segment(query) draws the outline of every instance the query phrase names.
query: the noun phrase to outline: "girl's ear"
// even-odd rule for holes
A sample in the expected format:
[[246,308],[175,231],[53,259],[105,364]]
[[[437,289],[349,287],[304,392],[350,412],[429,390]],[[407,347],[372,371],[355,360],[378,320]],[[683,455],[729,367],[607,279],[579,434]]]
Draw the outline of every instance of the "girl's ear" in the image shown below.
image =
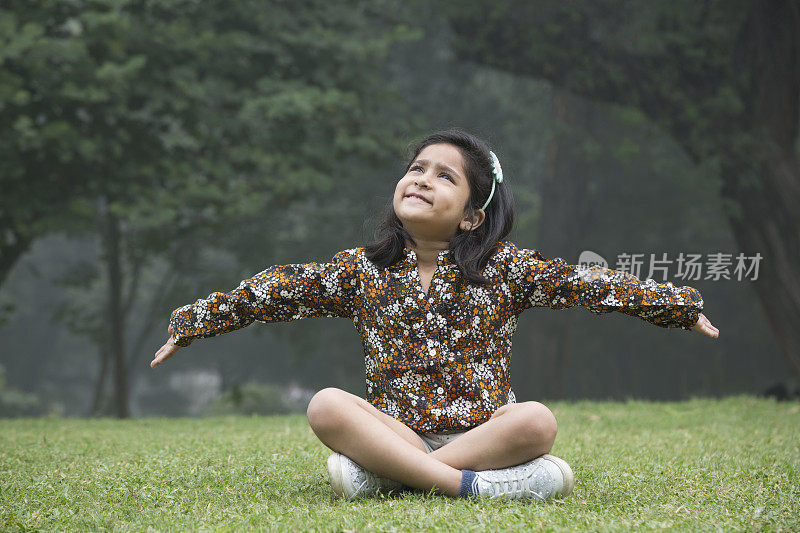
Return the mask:
[[485,212],[481,209],[473,211],[471,218],[469,213],[467,213],[462,221],[461,221],[459,226],[461,230],[465,231],[469,231],[473,230],[477,228],[484,222],[485,218]]

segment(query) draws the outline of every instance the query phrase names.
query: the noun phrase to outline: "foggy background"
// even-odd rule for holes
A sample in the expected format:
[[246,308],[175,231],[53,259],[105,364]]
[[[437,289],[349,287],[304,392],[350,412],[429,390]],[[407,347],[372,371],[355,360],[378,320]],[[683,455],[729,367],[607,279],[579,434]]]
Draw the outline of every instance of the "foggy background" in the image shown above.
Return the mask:
[[[800,16],[795,2],[465,2],[443,9],[438,2],[62,1],[5,1],[0,20],[0,416],[48,414],[138,416],[302,411],[312,392],[333,385],[364,397],[364,356],[354,326],[345,319],[314,319],[263,325],[194,343],[155,371],[148,364],[165,339],[170,311],[214,291],[228,291],[269,265],[329,260],[337,251],[364,245],[404,169],[409,144],[440,128],[460,127],[486,139],[498,155],[516,202],[518,220],[510,241],[575,264],[586,249],[604,257],[612,269],[625,254],[642,254],[641,279],[648,277],[652,257],[672,261],[655,281],[694,286],[703,293],[706,317],[721,331],[718,340],[678,329],[662,329],[622,314],[594,315],[583,309],[524,311],[514,338],[511,381],[519,400],[643,398],[657,400],[763,392],[779,382],[794,390],[800,371],[800,228],[797,127],[800,92]],[[678,270],[678,256],[696,253],[703,268],[696,279]],[[735,271],[738,255],[761,258],[758,273]],[[722,267],[709,271],[715,253]]]

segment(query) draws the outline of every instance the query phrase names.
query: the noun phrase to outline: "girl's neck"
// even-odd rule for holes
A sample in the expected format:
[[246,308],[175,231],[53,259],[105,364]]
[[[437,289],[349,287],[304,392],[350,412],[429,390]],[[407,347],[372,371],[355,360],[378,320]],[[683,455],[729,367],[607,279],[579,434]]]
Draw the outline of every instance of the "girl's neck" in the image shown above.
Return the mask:
[[418,267],[425,269],[435,268],[437,264],[439,252],[449,249],[449,241],[442,241],[415,239],[416,246],[412,246],[410,242],[406,240],[406,246],[416,252]]

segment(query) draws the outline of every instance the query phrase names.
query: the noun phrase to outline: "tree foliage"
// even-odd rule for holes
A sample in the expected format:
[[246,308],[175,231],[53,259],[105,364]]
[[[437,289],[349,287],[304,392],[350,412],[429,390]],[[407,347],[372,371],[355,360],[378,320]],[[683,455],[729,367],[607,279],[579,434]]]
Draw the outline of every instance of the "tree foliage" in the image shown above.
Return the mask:
[[118,0],[8,2],[0,14],[0,123],[0,155],[3,161],[1,210],[4,275],[33,238],[49,231],[94,223],[98,198],[105,198],[111,211],[154,229],[152,238],[166,237],[165,228],[178,234],[233,213],[264,207],[264,199],[281,202],[330,187],[352,156],[372,160],[385,152],[389,133],[376,118],[382,97],[375,64],[399,33],[380,16],[382,4],[366,7],[354,2],[345,7],[316,2],[298,5],[281,2],[220,2]]
[[377,161],[394,147],[393,133],[379,117],[387,98],[376,69],[388,46],[406,32],[383,17],[392,2],[338,4],[237,1],[148,0],[9,1],[0,12],[0,124],[0,157],[5,162],[0,177],[0,283],[33,239],[49,232],[64,230],[101,235],[108,291],[107,304],[90,312],[103,317],[104,331],[97,339],[103,353],[114,352],[117,389],[125,385],[125,322],[138,291],[141,272],[157,254],[167,255],[178,273],[209,236],[231,234],[231,223],[313,194],[322,194],[347,177],[351,160]]

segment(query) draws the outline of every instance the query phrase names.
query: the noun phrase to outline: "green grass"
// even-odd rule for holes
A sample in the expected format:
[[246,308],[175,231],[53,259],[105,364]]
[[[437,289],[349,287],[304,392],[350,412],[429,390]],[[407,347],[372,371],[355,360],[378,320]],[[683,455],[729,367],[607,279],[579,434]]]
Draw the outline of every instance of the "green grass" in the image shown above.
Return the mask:
[[745,397],[720,400],[695,400],[683,403],[605,402],[552,403],[561,427],[553,453],[567,460],[574,469],[577,484],[570,498],[552,503],[465,501],[419,493],[351,502],[335,500],[326,480],[324,461],[330,452],[314,437],[303,417],[112,420],[49,419],[0,420],[0,530],[57,529],[193,530],[197,529],[350,530],[496,530],[536,528],[574,530],[800,530],[800,403],[781,403]]

